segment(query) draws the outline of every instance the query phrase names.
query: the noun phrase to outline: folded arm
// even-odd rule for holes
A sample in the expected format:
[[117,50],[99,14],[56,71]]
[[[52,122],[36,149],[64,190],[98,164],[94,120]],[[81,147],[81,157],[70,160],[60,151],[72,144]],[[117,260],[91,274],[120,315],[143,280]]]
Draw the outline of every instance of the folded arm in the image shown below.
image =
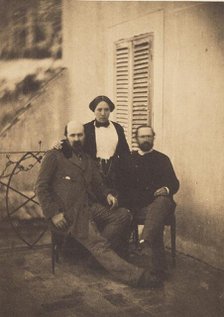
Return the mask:
[[164,161],[160,171],[159,179],[160,179],[158,188],[156,190],[154,193],[154,196],[167,195],[173,195],[178,191],[179,187],[179,182],[177,178],[171,162],[169,158],[167,156],[165,161],[164,159]]

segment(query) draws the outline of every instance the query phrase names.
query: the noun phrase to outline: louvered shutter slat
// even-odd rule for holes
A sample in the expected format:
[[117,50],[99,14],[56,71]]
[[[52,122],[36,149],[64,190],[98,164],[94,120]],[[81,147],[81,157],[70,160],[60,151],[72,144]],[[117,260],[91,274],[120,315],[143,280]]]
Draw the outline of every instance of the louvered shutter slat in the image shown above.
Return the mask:
[[128,107],[129,107],[129,98],[130,100],[129,93],[130,89],[129,85],[130,79],[129,81],[130,75],[130,45],[127,43],[122,44],[118,43],[115,48],[116,53],[115,56],[116,79],[116,116],[117,122],[121,124],[124,129],[125,134],[128,139],[130,127]]
[[[149,38],[144,39],[139,43],[138,41],[134,41],[133,46],[133,52],[134,56],[133,61],[133,105],[132,124],[133,132],[139,125],[148,124],[150,121],[149,115],[150,113],[150,105],[151,107],[150,98],[149,80],[150,64],[151,56]],[[132,136],[132,148],[135,148],[137,146],[135,138],[135,134],[133,133]]]
[[135,129],[140,125],[145,124],[149,124],[151,121],[150,117],[151,113],[151,92],[152,50],[152,36],[148,34],[135,37],[126,41],[122,40],[116,43],[115,50],[115,71],[116,76],[115,80],[116,86],[116,116],[117,122],[123,126],[124,130],[130,146],[135,149],[137,145],[135,138]]

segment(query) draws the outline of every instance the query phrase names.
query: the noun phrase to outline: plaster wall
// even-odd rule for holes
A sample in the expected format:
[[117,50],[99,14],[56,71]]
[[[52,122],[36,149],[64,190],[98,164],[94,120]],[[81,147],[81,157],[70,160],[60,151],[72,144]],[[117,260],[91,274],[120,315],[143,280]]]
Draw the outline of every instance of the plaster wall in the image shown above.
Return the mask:
[[24,113],[20,115],[12,126],[1,135],[1,151],[22,151],[39,150],[39,141],[41,141],[41,150],[47,150],[58,140],[63,137],[64,128],[69,119],[68,114],[69,94],[67,90],[67,73],[65,69],[45,87],[31,100],[30,105]]
[[163,114],[164,120],[163,127],[164,151],[172,156],[181,184],[181,189],[177,197],[178,231],[179,235],[178,247],[193,255],[220,267],[224,268],[224,239],[223,232],[224,222],[222,189],[224,185],[224,166],[223,155],[224,133],[224,112],[223,108],[224,88],[224,26],[223,22],[224,16],[224,4],[202,4],[196,6],[174,11],[167,12],[165,17],[164,60],[164,107]]
[[170,156],[181,183],[181,188],[176,197],[177,204],[178,238],[178,250],[188,253],[220,268],[224,268],[224,238],[223,233],[224,221],[223,210],[224,166],[223,156],[224,132],[224,113],[223,109],[224,89],[224,61],[223,57],[224,41],[224,3],[168,2],[76,2],[64,0],[64,61],[69,71],[69,77],[71,84],[71,98],[73,106],[70,108],[72,116],[77,116],[83,121],[88,121],[93,117],[88,108],[88,102],[97,95],[105,94],[114,99],[113,67],[113,44],[115,40],[149,32],[154,33],[153,114],[153,124],[157,132],[156,147]]

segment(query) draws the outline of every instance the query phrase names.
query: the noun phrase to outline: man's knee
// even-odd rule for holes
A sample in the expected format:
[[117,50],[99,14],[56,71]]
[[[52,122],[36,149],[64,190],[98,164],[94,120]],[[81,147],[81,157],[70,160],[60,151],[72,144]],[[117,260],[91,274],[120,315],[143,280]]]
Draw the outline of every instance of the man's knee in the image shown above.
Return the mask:
[[170,211],[175,209],[175,204],[173,200],[168,196],[159,196],[155,198],[151,205],[153,205],[155,207],[165,209]]
[[123,224],[125,223],[126,224],[131,224],[132,220],[132,218],[133,218],[131,213],[129,209],[123,208],[118,208],[117,211],[118,214],[117,219],[119,219],[119,222]]

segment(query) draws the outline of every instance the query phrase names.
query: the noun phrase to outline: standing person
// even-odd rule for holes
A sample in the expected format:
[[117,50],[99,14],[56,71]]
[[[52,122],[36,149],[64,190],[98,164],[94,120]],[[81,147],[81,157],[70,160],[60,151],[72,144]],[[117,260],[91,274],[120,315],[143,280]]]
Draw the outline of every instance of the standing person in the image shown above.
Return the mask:
[[[50,220],[54,229],[60,231],[67,232],[87,249],[107,271],[123,282],[135,286],[140,286],[157,287],[162,284],[146,271],[127,262],[120,257],[113,250],[124,228],[130,224],[131,218],[129,210],[122,208],[117,208],[117,200],[108,188],[104,186],[102,179],[94,161],[83,150],[83,145],[85,137],[83,125],[74,121],[70,121],[66,127],[66,150],[57,150],[53,149],[47,152],[43,160],[36,184],[36,192],[45,216]],[[99,195],[104,196],[107,202],[106,206],[99,204],[97,198]],[[101,228],[101,234],[98,229],[98,224]]]
[[165,256],[165,252],[163,238],[163,232],[166,220],[175,210],[175,203],[172,196],[179,190],[179,183],[170,160],[166,155],[153,149],[155,133],[151,126],[139,126],[136,131],[136,138],[139,149],[132,153],[130,159],[123,168],[123,173],[124,177],[123,184],[123,204],[135,212],[136,216],[139,216],[145,220],[142,234],[140,238],[140,245],[144,254],[150,254],[149,249],[151,249],[152,261],[152,272],[160,279],[165,277],[167,268]]
[[92,100],[89,105],[90,110],[94,112],[95,116],[95,119],[88,123],[84,125],[85,130],[86,138],[84,146],[85,150],[92,158],[96,159],[101,173],[104,179],[108,185],[113,187],[113,188],[117,189],[120,170],[120,166],[122,163],[130,153],[129,147],[126,140],[123,127],[119,124],[115,122],[109,120],[110,114],[114,109],[115,107],[114,103],[106,96],[98,96]]

